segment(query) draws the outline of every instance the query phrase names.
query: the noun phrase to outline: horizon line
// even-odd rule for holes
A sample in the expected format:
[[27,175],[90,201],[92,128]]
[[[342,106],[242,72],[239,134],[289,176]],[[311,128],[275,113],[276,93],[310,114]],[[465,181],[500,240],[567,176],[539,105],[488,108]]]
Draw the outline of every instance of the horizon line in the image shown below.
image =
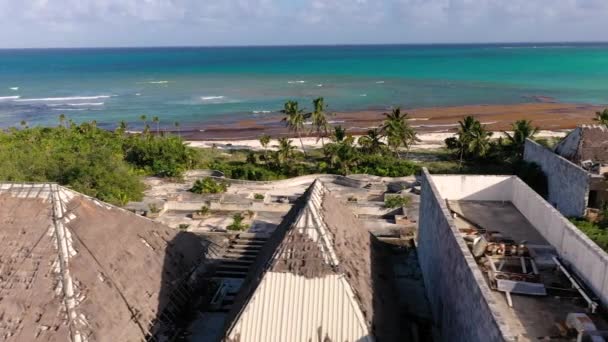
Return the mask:
[[473,42],[440,42],[418,43],[332,43],[310,44],[250,44],[202,45],[155,45],[127,46],[123,45],[111,46],[80,46],[68,47],[64,46],[44,47],[0,47],[0,51],[5,50],[55,50],[82,49],[148,49],[171,48],[266,48],[289,47],[343,47],[366,46],[440,46],[477,45],[481,46],[486,45],[506,45],[510,44],[517,45],[532,45],[537,44],[541,45],[552,44],[580,44],[608,44],[608,41],[582,41],[517,41]]

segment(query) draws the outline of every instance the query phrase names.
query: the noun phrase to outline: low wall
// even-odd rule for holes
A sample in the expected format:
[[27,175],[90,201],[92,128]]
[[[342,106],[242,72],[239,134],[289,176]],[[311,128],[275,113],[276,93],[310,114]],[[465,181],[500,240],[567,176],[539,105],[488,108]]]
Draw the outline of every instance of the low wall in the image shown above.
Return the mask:
[[513,178],[513,197],[511,201],[526,218],[557,251],[559,255],[587,284],[601,299],[604,305],[608,305],[608,254],[600,248],[596,244],[541,197],[518,178]]
[[[227,211],[244,211],[248,210],[270,212],[287,212],[291,208],[291,204],[275,203],[268,203],[268,204],[259,202],[243,203],[227,203],[211,202],[206,204],[210,210]],[[183,211],[199,211],[204,202],[169,201],[166,205],[166,210]]]
[[[491,310],[493,302],[489,288],[473,257],[452,220],[444,200],[436,187],[426,169],[423,172],[418,239],[418,257],[434,320],[439,331],[441,341],[496,341],[513,340],[505,324],[492,313],[498,310]],[[447,192],[449,176],[443,176],[442,186]],[[501,184],[505,180],[494,179],[494,184]]]
[[486,200],[499,201],[510,201],[512,196],[511,183],[511,176],[490,176],[468,175],[433,175],[433,181],[438,191],[444,199],[457,200],[477,200],[482,201]]
[[585,170],[567,160],[541,145],[531,140],[526,140],[524,158],[527,162],[533,162],[539,165],[547,177],[548,185],[548,201],[553,205],[564,215],[568,217],[580,217],[584,216],[588,201],[589,187],[589,175]]

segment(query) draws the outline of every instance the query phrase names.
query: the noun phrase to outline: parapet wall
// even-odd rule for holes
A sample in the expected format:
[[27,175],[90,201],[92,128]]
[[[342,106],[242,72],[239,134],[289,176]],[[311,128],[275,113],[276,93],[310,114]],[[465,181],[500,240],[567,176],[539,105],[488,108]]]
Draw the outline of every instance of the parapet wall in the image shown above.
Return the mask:
[[584,216],[588,201],[589,187],[589,174],[583,169],[557,154],[541,145],[531,140],[526,140],[524,158],[527,162],[533,162],[539,165],[547,177],[548,185],[548,201],[553,205],[564,215],[568,217],[580,217]]
[[[418,256],[434,320],[438,327],[441,341],[482,341],[486,342],[512,340],[507,327],[494,313],[499,311],[490,309],[494,304],[490,291],[476,262],[454,224],[444,199],[425,168],[423,172],[418,237]],[[465,190],[464,183],[481,190],[482,185],[489,186],[493,185],[506,189],[504,182],[507,177],[496,177],[488,178],[479,183],[469,181],[475,178],[466,179],[459,176],[443,176],[447,177],[457,177],[465,182],[453,182],[456,186],[461,185],[460,189]],[[449,179],[443,179],[442,185],[443,191],[449,191]],[[500,195],[498,190],[494,195]]]
[[587,284],[601,299],[604,305],[608,305],[608,254],[603,250],[534,191],[518,178],[513,177],[513,197],[511,201],[517,208],[536,229],[557,251],[561,259],[567,263]]

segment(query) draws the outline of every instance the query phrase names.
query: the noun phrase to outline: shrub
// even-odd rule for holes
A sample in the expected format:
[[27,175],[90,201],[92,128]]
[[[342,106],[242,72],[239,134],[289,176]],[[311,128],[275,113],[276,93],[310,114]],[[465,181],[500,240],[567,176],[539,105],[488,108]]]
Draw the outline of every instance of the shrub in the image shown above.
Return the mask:
[[159,213],[161,211],[160,208],[158,208],[156,204],[153,203],[149,205],[149,209],[151,213]]
[[210,209],[206,206],[203,205],[199,211],[197,213],[202,216],[205,216],[209,214],[210,213]]
[[186,146],[181,138],[172,136],[133,135],[124,140],[123,147],[126,161],[143,170],[148,173],[161,177],[180,177],[182,173],[193,165],[195,152]]
[[600,225],[593,223],[583,219],[571,219],[572,224],[573,223],[602,249],[608,252],[608,230]]
[[188,224],[179,224],[178,228],[180,228],[178,229],[184,231],[188,229],[190,225]]
[[259,193],[255,193],[254,195],[254,199],[258,200],[262,200],[266,197],[264,195]]
[[397,196],[392,196],[385,198],[385,202],[384,204],[386,208],[390,208],[391,209],[403,207],[408,206],[411,201],[411,197]]
[[248,226],[242,223],[244,219],[244,217],[241,213],[237,213],[233,215],[233,222],[229,225],[227,227],[228,230],[235,231],[240,231],[244,230],[248,228]]
[[201,180],[196,180],[196,181],[190,191],[194,193],[201,194],[213,194],[222,193],[226,192],[229,185],[228,183],[220,181],[216,181],[210,177],[206,177]]

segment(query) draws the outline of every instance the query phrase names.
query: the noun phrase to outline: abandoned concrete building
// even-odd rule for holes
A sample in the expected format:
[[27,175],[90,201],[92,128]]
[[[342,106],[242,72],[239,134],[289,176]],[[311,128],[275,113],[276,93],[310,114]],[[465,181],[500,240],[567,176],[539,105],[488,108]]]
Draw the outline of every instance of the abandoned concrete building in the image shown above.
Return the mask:
[[439,340],[448,341],[528,341],[539,340],[578,341],[606,341],[608,337],[605,307],[608,303],[608,255],[521,180],[513,176],[432,175],[423,170],[418,242],[418,255]]
[[0,183],[0,238],[2,245],[0,252],[0,341],[126,341],[161,340],[172,332],[175,319],[190,296],[189,279],[204,252],[202,243],[194,235],[176,230],[54,184],[16,184]]
[[547,178],[548,186],[548,201],[567,217],[584,217],[587,213],[587,209],[602,209],[608,201],[608,182],[605,175],[608,171],[608,127],[597,125],[583,125],[570,132],[552,151],[531,140],[526,141],[524,159],[527,161],[536,163],[541,167]]

